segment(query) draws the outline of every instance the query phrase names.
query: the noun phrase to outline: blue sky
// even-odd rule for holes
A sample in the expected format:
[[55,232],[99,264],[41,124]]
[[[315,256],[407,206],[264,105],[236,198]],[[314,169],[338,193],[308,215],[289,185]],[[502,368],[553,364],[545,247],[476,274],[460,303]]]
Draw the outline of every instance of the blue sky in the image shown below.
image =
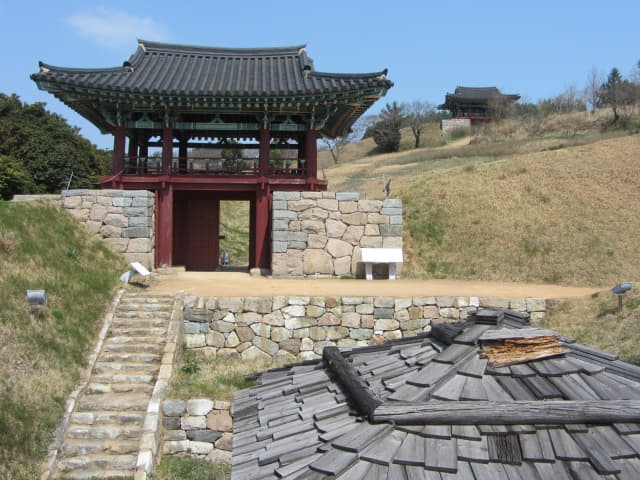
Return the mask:
[[604,75],[616,66],[626,78],[640,59],[639,26],[640,0],[526,1],[459,1],[399,0],[388,2],[354,0],[305,2],[298,0],[224,2],[216,1],[112,1],[103,3],[70,0],[62,2],[19,0],[0,0],[1,38],[2,42],[0,92],[7,94],[16,93],[24,102],[46,101],[48,109],[62,115],[93,143],[102,148],[112,148],[112,136],[102,134],[93,126],[46,92],[40,92],[28,76],[38,70],[38,61],[60,66],[89,68],[118,66],[136,51],[137,38],[183,44],[236,47],[305,45],[317,71],[359,73],[389,69],[388,77],[396,85],[366,113],[376,113],[388,102],[428,101],[437,105],[457,86],[497,86],[504,93],[519,93],[525,101],[533,101],[557,95],[572,85],[581,89],[594,65]]

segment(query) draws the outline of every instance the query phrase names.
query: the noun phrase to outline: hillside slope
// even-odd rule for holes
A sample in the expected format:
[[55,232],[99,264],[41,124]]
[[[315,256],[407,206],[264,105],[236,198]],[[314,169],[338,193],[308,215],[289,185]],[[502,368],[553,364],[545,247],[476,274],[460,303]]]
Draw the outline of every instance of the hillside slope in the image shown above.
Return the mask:
[[487,280],[546,282],[574,285],[609,286],[621,281],[640,278],[640,244],[637,239],[640,223],[637,213],[640,209],[640,135],[636,134],[578,146],[492,159],[455,168],[433,170],[412,180],[399,181],[402,187],[393,194],[404,200],[406,274],[419,277],[469,278]]
[[[96,339],[105,309],[112,297],[120,275],[127,267],[126,262],[103,242],[89,235],[72,217],[56,206],[40,202],[0,202],[0,477],[8,480],[39,478],[41,464],[63,411],[66,399],[86,365],[86,358]],[[37,314],[30,313],[24,293],[28,289],[45,289],[48,305]]]

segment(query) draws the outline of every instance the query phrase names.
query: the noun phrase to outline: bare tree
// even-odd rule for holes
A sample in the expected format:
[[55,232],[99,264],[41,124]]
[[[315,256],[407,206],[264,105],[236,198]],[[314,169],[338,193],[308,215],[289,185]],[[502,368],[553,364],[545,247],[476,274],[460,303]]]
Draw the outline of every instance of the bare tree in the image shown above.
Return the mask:
[[432,116],[434,112],[434,106],[428,102],[417,100],[409,104],[403,105],[403,110],[406,116],[406,124],[410,127],[415,139],[415,144],[414,148],[418,148],[420,143],[420,138],[426,123],[430,116]]
[[587,102],[591,107],[592,112],[596,110],[598,104],[600,92],[600,88],[604,81],[604,78],[602,74],[594,64],[592,68],[588,74],[586,83],[585,88],[585,95]]
[[323,138],[322,140],[325,145],[329,151],[335,164],[338,164],[345,147],[350,143],[349,136],[340,136],[333,139]]

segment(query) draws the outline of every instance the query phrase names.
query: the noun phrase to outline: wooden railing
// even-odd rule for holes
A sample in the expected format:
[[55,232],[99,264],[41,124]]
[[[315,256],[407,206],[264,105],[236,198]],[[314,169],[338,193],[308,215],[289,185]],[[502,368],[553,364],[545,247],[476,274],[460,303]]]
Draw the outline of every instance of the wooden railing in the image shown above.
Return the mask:
[[[228,160],[216,158],[173,157],[167,174],[178,176],[255,176],[259,175],[259,168],[257,159],[242,159]],[[162,159],[158,157],[140,157],[126,156],[124,160],[123,175],[156,176],[163,174]],[[304,161],[294,160],[293,161],[270,161],[267,175],[277,177],[303,177],[307,174]]]

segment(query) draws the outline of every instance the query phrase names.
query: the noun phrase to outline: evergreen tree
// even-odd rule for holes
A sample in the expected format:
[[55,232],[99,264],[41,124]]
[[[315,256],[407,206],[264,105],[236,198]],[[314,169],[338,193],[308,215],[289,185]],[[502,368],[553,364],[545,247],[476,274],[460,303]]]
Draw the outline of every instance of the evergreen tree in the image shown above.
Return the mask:
[[400,129],[404,121],[404,115],[403,108],[394,101],[392,104],[387,104],[380,114],[380,121],[375,124],[373,128],[373,139],[382,152],[395,152],[399,150],[401,136]]

